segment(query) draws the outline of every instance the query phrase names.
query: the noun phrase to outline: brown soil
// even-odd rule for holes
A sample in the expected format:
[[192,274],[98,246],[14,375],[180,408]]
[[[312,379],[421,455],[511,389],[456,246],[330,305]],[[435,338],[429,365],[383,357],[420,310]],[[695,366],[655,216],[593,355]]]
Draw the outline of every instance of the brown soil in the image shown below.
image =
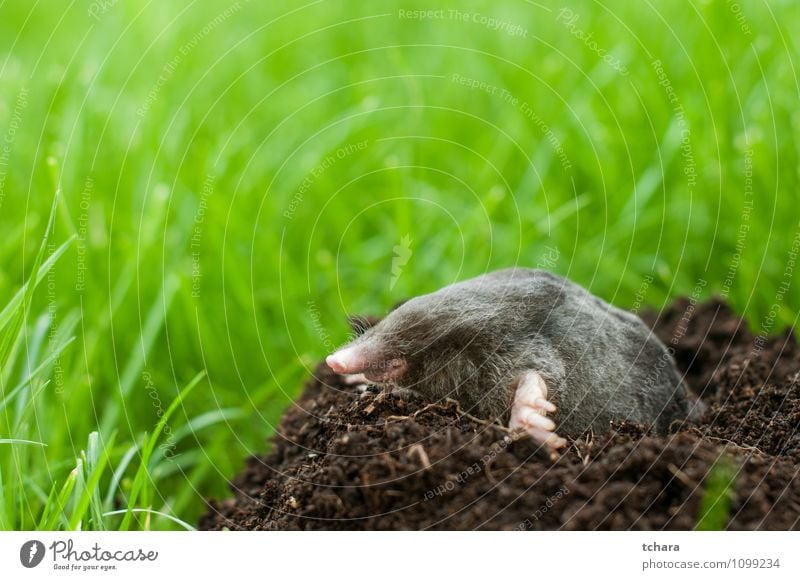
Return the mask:
[[[766,339],[755,336],[720,300],[698,305],[681,299],[659,317],[651,313],[642,316],[666,344],[674,348],[676,359],[693,391],[702,395],[709,408],[698,425],[686,425],[667,437],[656,436],[640,425],[615,424],[609,433],[580,436],[554,463],[526,438],[511,440],[506,429],[465,415],[452,400],[433,404],[416,396],[357,391],[343,384],[324,364],[319,366],[300,400],[285,415],[267,456],[249,458],[245,469],[231,483],[234,499],[212,500],[199,525],[203,529],[283,530],[312,529],[340,530],[503,529],[642,530],[695,528],[705,507],[717,497],[716,517],[703,518],[701,526],[734,529],[800,529],[800,349],[792,333]],[[704,491],[721,488],[732,480],[728,493]]]

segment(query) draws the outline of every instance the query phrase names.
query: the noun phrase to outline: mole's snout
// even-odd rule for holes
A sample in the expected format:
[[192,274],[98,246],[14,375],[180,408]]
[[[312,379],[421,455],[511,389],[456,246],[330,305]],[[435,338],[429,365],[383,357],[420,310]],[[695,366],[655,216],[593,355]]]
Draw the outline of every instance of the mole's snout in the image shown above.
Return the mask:
[[359,356],[354,347],[348,347],[340,350],[330,355],[326,359],[327,365],[335,372],[339,374],[353,374],[362,372],[365,368],[366,364],[363,356]]
[[341,374],[345,374],[345,367],[341,361],[337,358],[335,354],[331,354],[326,359],[326,364],[335,372]]
[[338,374],[347,375],[362,374],[368,379],[375,382],[393,382],[400,378],[407,369],[406,359],[400,358],[392,358],[388,359],[363,345],[346,346],[327,357],[326,362],[331,369]]

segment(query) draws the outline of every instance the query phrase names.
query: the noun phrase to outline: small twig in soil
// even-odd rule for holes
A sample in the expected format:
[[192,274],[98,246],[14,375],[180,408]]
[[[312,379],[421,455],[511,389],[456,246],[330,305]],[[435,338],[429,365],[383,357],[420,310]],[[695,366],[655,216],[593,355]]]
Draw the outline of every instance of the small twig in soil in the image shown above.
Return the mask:
[[418,410],[413,413],[412,417],[416,418],[416,416],[428,410],[433,407],[441,407],[441,405],[437,402],[433,402],[435,403],[430,403],[421,409]]
[[493,473],[491,467],[491,461],[490,461],[485,464],[484,470],[486,477],[490,482],[493,486],[497,484],[497,481],[493,475]]
[[385,418],[385,422],[383,423],[387,423],[391,420],[395,420],[400,421],[407,420],[411,418],[411,416],[390,415]]
[[696,488],[698,484],[693,481],[686,473],[680,470],[677,466],[670,462],[667,467],[674,477],[680,481],[685,485],[692,488]]
[[587,452],[584,456],[582,452],[579,445],[575,444],[573,447],[576,453],[581,460],[582,461],[582,465],[587,466],[591,458],[590,454],[588,451],[590,451],[593,443],[593,432],[589,431],[585,436],[585,445],[587,446]]
[[413,455],[417,455],[422,463],[424,469],[427,469],[431,467],[431,463],[429,458],[424,448],[421,444],[418,443],[411,446],[408,451],[407,455],[409,458]]
[[[460,416],[465,417],[477,423],[487,426],[493,426],[507,433],[512,433],[512,430],[499,424],[496,420],[490,421],[481,419],[462,410],[459,402],[451,398],[446,398],[445,400],[454,404],[457,412]],[[420,412],[425,410],[423,408]]]
[[[755,452],[760,455],[768,455],[768,454],[756,447],[748,445],[743,445],[735,442],[728,439],[707,435],[701,435],[707,440],[720,442],[737,449]],[[699,436],[701,433],[698,429],[697,432]]]

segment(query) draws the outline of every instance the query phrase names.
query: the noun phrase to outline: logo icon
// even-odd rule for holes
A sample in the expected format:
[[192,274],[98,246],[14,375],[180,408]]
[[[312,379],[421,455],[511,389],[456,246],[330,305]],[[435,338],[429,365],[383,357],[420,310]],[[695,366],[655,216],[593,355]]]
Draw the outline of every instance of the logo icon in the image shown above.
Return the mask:
[[40,564],[45,555],[45,547],[43,543],[37,540],[30,540],[23,544],[20,550],[20,560],[23,566],[27,568],[33,568]]

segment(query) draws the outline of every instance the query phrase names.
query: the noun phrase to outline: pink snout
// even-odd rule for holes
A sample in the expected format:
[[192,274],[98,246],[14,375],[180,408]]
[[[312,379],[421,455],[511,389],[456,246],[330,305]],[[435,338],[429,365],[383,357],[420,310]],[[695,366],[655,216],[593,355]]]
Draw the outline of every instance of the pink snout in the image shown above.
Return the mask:
[[361,346],[350,346],[342,349],[328,356],[325,361],[333,371],[339,374],[354,374],[363,373],[368,380],[379,382],[388,382],[399,378],[407,370],[407,362],[402,358],[394,358],[386,360],[372,356]]
[[346,347],[330,355],[326,358],[326,362],[333,371],[339,374],[356,374],[364,371],[368,365],[368,359],[362,349],[357,347]]
[[330,355],[326,358],[326,362],[329,367],[335,372],[339,374],[347,374],[347,367],[345,363],[335,353]]

